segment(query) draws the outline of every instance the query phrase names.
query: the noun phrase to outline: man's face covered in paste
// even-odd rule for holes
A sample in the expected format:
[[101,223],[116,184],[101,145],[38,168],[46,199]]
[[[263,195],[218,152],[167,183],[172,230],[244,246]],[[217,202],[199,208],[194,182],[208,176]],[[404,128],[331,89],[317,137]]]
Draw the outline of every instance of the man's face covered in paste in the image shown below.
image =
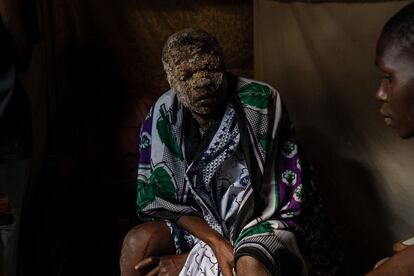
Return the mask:
[[178,98],[186,108],[188,108],[193,114],[204,115],[209,115],[215,112],[221,105],[226,95],[226,91],[225,72],[221,55],[201,46],[189,47],[185,47],[171,51],[167,58],[169,66],[165,68],[168,80],[172,88],[176,93]]

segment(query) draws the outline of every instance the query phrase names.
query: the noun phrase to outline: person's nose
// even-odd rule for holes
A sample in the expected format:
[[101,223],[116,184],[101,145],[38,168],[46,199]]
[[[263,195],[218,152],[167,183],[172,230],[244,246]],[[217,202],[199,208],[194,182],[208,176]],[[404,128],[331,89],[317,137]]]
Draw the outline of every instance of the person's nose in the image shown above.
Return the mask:
[[386,102],[387,100],[388,95],[386,90],[382,82],[381,82],[380,86],[379,86],[375,95],[376,100],[383,102]]
[[203,87],[207,86],[211,84],[211,80],[208,73],[207,72],[199,71],[200,72],[196,72],[193,76],[194,82],[194,86],[197,87]]

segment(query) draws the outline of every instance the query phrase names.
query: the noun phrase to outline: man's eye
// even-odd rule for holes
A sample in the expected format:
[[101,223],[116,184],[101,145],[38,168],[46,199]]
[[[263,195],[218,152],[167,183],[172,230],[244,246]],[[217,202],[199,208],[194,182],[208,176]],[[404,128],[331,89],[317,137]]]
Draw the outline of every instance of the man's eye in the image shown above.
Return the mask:
[[183,75],[182,75],[180,79],[183,81],[185,81],[191,78],[193,74],[191,73],[187,73]]
[[384,75],[383,77],[382,75],[382,79],[390,83],[392,82],[392,77],[388,75]]

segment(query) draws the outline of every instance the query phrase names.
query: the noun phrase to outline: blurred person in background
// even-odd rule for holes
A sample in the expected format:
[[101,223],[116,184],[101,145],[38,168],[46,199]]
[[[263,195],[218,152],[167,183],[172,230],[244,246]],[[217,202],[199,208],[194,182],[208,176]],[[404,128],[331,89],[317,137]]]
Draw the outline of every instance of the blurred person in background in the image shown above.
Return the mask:
[[16,276],[17,243],[19,234],[19,229],[24,193],[29,182],[30,160],[32,150],[31,127],[31,106],[29,98],[19,80],[18,75],[26,70],[29,66],[33,50],[32,44],[39,39],[39,33],[37,21],[37,4],[35,0],[1,0],[0,5],[0,275]]

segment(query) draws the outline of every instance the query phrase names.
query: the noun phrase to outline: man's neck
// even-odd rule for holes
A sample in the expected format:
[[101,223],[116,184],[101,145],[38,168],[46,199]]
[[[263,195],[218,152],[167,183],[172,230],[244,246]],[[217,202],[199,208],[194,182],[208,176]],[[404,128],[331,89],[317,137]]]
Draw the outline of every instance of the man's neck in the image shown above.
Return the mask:
[[198,123],[199,129],[200,134],[203,136],[204,134],[208,129],[211,125],[213,121],[213,119],[211,115],[203,115],[192,113],[191,113],[193,117],[196,121]]
[[225,109],[227,105],[223,104],[222,105],[218,110],[217,109],[214,113],[208,114],[200,114],[191,112],[191,114],[197,123],[200,134],[203,136],[206,131],[212,126],[214,122],[221,121],[225,111]]

